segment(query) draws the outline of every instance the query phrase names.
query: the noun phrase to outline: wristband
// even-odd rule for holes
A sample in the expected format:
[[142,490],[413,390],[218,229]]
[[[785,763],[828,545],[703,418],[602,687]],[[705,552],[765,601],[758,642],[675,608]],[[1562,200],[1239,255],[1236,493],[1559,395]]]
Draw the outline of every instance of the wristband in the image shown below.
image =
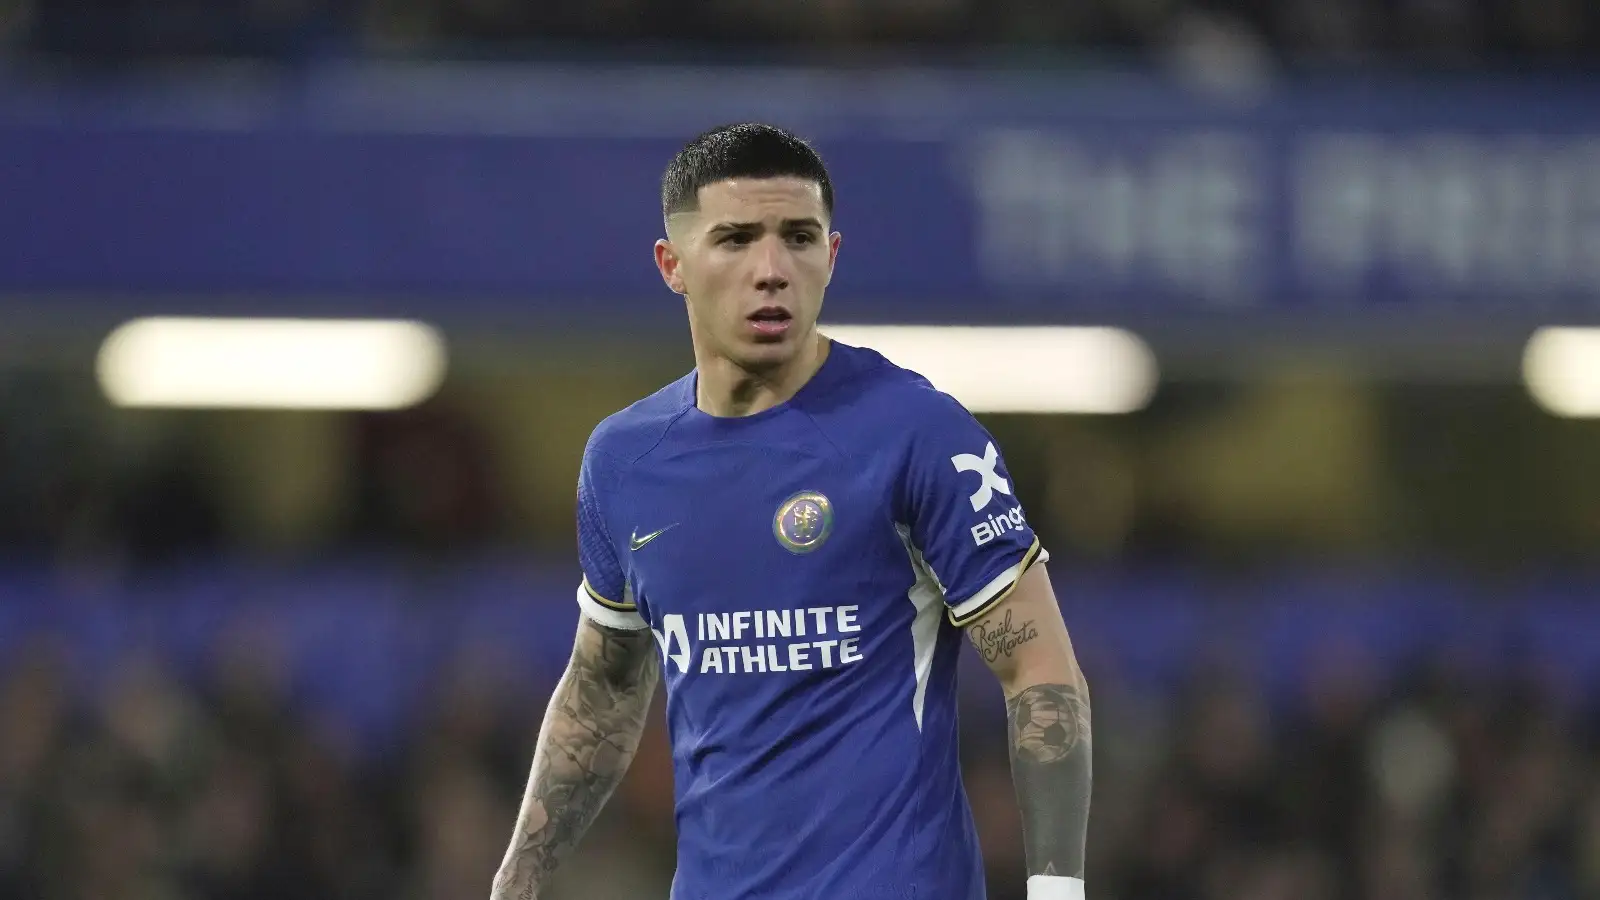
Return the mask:
[[1075,877],[1069,877],[1042,875],[1032,875],[1027,880],[1027,900],[1085,900],[1085,885],[1083,880]]

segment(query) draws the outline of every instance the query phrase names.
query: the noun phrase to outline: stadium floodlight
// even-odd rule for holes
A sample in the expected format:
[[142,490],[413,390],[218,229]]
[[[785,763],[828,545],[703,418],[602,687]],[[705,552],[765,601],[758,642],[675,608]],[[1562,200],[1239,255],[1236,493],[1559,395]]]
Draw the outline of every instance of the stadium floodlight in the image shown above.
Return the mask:
[[1526,345],[1523,357],[1523,377],[1530,395],[1546,411],[1561,417],[1600,417],[1600,328],[1545,327],[1537,330]]
[[130,407],[253,408],[260,409],[400,409],[420,402],[436,392],[446,369],[446,351],[441,335],[431,326],[411,321],[156,317],[133,320],[118,327],[104,340],[97,358],[97,375],[103,392],[114,405]]
[[1146,407],[1159,380],[1155,356],[1144,341],[1129,331],[1107,327],[973,327],[873,325],[823,325],[821,331],[845,343],[873,348],[891,361],[925,376],[934,386],[954,397],[973,412],[1031,413],[1126,414]]

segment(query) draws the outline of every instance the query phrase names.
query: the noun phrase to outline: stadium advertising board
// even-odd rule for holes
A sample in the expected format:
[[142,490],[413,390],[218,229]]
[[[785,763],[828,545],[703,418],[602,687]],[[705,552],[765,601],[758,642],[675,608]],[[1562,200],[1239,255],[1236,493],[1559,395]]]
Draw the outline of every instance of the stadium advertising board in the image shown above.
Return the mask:
[[1590,317],[1600,308],[1600,106],[1587,82],[1314,82],[1244,97],[1207,96],[1143,79],[1051,80],[927,73],[847,77],[828,73],[754,73],[719,93],[730,72],[648,74],[436,69],[339,71],[268,84],[177,82],[76,85],[5,82],[0,93],[0,302],[12,307],[91,303],[124,311],[298,310],[333,314],[402,313],[441,318],[574,311],[574,300],[598,300],[648,318],[663,311],[649,246],[660,230],[656,181],[669,154],[697,128],[730,119],[767,118],[814,138],[835,171],[845,251],[834,287],[839,316],[861,320],[968,320],[981,303],[984,320],[1039,321],[1191,314],[1228,317],[1305,312]]

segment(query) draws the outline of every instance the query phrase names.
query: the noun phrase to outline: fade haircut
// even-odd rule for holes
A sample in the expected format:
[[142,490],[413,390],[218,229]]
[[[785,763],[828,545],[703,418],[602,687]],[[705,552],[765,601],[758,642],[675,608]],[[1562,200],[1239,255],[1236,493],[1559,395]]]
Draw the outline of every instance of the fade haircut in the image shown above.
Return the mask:
[[834,210],[834,196],[830,178],[821,157],[809,144],[792,134],[774,126],[756,123],[742,123],[721,126],[699,135],[676,154],[663,174],[661,190],[663,220],[675,214],[699,210],[698,192],[703,187],[730,179],[793,177],[818,183],[825,210],[831,221]]

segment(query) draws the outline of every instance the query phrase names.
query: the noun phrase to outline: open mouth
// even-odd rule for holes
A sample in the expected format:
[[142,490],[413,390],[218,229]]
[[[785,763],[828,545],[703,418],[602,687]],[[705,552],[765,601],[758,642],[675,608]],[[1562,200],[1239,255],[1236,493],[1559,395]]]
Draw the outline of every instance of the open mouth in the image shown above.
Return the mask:
[[786,331],[792,319],[791,315],[787,310],[780,307],[764,307],[750,314],[747,318],[751,325],[759,334],[768,335],[780,335]]

